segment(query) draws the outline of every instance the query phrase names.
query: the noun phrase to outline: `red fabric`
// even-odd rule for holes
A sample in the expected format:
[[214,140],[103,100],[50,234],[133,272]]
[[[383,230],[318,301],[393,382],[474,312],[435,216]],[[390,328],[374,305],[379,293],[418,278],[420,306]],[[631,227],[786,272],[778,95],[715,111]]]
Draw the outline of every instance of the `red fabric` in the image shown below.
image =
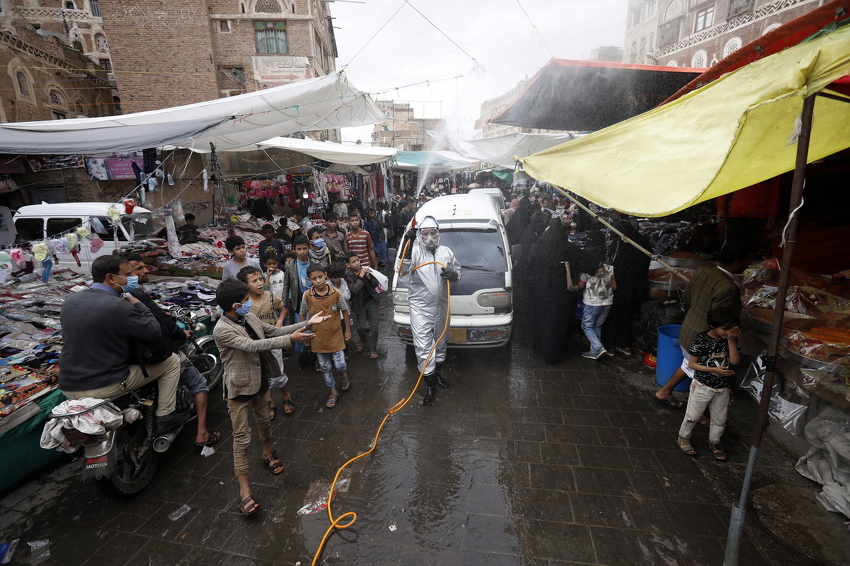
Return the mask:
[[768,180],[717,198],[717,209],[718,213],[726,210],[726,218],[753,218],[766,219],[770,216],[775,216],[778,210],[780,184],[778,176]]

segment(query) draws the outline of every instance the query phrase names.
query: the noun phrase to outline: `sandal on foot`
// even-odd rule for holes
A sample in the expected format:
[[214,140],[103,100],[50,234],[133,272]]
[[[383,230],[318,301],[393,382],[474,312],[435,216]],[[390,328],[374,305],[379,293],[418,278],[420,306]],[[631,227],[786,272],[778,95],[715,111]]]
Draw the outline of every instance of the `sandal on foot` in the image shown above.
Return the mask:
[[237,507],[237,508],[243,516],[250,516],[254,514],[260,510],[261,506],[255,500],[252,495],[247,495],[249,496],[245,497]]
[[695,456],[697,453],[695,449],[692,446],[689,439],[679,437],[677,440],[677,444],[682,451],[686,454],[690,456]]
[[357,352],[360,353],[364,353],[365,351],[365,346],[363,345],[357,345]]
[[326,402],[326,407],[330,409],[334,408],[336,405],[339,395],[334,394],[330,394]]
[[194,442],[194,446],[201,447],[213,446],[221,440],[222,436],[220,432],[213,431],[208,433],[208,437],[207,441],[203,442]]
[[708,427],[710,427],[711,423],[710,417],[709,417],[705,415],[701,416],[699,420],[699,424]]
[[269,468],[269,469],[274,475],[278,475],[283,472],[285,467],[283,463],[279,460],[277,456],[273,453],[272,455],[262,460],[264,465]]
[[374,351],[369,354],[369,359],[372,360],[377,360],[379,357],[379,353]]
[[663,398],[657,397],[653,392],[652,396],[655,401],[668,407],[676,409],[681,409],[685,405],[681,402],[672,397]]
[[271,406],[270,409],[270,421],[274,421],[276,419],[277,411],[277,407],[275,406]]
[[295,411],[296,407],[294,402],[291,397],[282,400],[283,408],[283,413],[286,415],[291,415]]
[[321,367],[320,366],[317,361],[317,363],[314,365],[314,369],[316,373],[321,373],[322,371]]
[[715,461],[723,462],[727,461],[727,456],[723,450],[719,445],[715,445],[711,447],[713,457]]
[[342,391],[346,391],[348,390],[350,386],[350,382],[348,377],[347,374],[343,374],[345,375],[340,376],[340,390]]

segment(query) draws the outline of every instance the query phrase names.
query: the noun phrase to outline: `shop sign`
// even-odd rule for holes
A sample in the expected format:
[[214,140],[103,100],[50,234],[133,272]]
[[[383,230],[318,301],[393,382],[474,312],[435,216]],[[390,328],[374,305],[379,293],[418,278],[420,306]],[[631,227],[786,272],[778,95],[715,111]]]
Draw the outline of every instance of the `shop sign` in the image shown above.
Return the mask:
[[259,84],[260,89],[269,88],[315,77],[307,57],[283,56],[281,57],[253,57],[254,75]]
[[132,167],[134,161],[142,171],[143,167],[143,156],[142,152],[131,152],[124,154],[114,154],[110,156],[97,157],[93,156],[85,159],[85,164],[87,172],[92,179],[103,180],[135,180],[136,176]]
[[84,166],[83,157],[79,155],[40,155],[38,156],[27,156],[27,162],[30,168],[33,172],[37,172],[51,170],[59,170],[69,168],[81,168]]
[[25,160],[20,155],[13,158],[9,156],[2,156],[0,159],[0,174],[7,174],[12,173],[21,174],[26,173]]

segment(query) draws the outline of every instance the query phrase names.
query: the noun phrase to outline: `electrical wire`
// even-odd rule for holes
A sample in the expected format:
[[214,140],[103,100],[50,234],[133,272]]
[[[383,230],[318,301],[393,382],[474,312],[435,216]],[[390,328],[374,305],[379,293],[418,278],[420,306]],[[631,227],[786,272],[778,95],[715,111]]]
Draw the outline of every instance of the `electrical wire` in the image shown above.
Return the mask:
[[342,68],[340,72],[344,71],[354,60],[384,28],[401,10],[404,7],[405,3],[402,3],[397,10],[393,14],[375,33],[348,62]]
[[[352,526],[357,520],[357,512],[349,511],[334,519],[332,504],[335,486],[343,470],[353,462],[374,452],[377,446],[382,429],[390,416],[398,412],[408,404],[415,394],[423,378],[424,373],[438,345],[442,340],[448,330],[451,310],[451,283],[446,278],[447,298],[447,304],[446,321],[442,332],[432,347],[427,356],[414,386],[409,395],[388,410],[377,429],[371,447],[366,451],[350,459],[339,468],[330,487],[327,502],[327,511],[330,524],[321,541],[312,560],[311,566],[315,566],[320,558],[329,537],[335,529],[343,530]],[[446,269],[446,265],[438,261],[430,261],[421,264],[412,269],[411,272],[430,264],[438,264]],[[406,254],[410,241],[408,240],[402,253],[401,259]],[[403,263],[403,258],[399,263],[399,274]],[[347,518],[351,519],[344,525],[341,521]]]
[[519,0],[515,0],[528,20],[531,25],[533,30],[538,36],[543,44],[546,48],[552,58],[556,58],[555,57],[552,51],[546,43],[536,25],[534,24],[529,15]]
[[414,6],[407,0],[403,0],[408,5],[430,24],[453,44],[463,53],[472,60],[477,67],[478,61],[467,52],[456,42],[450,37],[446,33],[423,14]]

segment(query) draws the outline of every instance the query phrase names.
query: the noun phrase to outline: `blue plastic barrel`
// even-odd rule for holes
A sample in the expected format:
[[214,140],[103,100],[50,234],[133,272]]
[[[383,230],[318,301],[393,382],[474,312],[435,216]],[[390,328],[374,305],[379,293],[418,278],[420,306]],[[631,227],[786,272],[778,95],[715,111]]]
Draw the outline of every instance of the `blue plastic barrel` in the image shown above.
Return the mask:
[[[656,381],[658,385],[664,386],[678,367],[680,367],[683,361],[683,355],[678,340],[681,329],[681,325],[664,325],[657,328],[658,341],[657,352]],[[687,377],[675,387],[673,391],[687,392],[691,383],[691,379]]]

